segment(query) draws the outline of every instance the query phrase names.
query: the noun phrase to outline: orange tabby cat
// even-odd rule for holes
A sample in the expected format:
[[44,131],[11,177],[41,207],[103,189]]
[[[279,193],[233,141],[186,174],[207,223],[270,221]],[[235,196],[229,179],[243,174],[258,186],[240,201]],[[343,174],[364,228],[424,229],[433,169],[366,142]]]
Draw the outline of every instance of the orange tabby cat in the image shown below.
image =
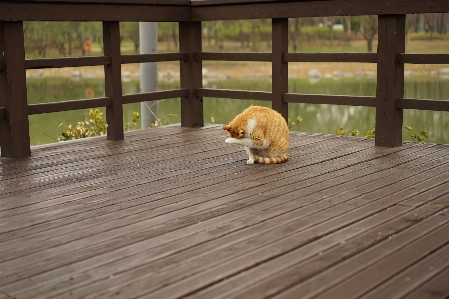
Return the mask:
[[284,118],[277,112],[269,108],[257,106],[250,106],[237,116],[227,125],[222,128],[227,131],[230,137],[225,140],[226,143],[231,143],[243,145],[249,157],[246,164],[254,164],[255,161],[267,164],[287,162],[288,158],[287,154],[289,147],[289,128]]

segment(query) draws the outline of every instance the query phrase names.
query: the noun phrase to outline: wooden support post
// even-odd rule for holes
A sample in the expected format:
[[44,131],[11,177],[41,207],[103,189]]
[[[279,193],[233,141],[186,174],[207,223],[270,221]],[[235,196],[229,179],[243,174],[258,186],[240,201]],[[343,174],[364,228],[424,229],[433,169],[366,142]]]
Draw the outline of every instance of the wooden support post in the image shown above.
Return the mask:
[[377,89],[376,99],[376,130],[375,145],[380,146],[393,147],[400,146],[402,142],[403,110],[398,108],[398,99],[403,97],[404,93],[404,65],[398,62],[398,53],[405,53],[405,15],[379,15],[378,36]]
[[120,35],[119,22],[111,21],[103,21],[103,28],[104,55],[110,57],[111,61],[109,65],[105,65],[104,69],[105,73],[105,95],[112,98],[112,102],[111,106],[106,107],[106,116],[108,125],[107,132],[107,139],[115,141],[124,139],[123,117],[122,96],[121,71]]
[[189,59],[180,62],[180,70],[181,88],[187,88],[189,91],[189,97],[181,97],[181,127],[200,127],[204,126],[203,111],[203,98],[196,95],[196,88],[202,88],[202,60],[193,60],[193,53],[202,51],[202,31],[201,22],[179,22],[179,38],[180,52],[187,52],[189,55]]
[[288,117],[288,103],[284,102],[283,99],[284,94],[288,92],[288,63],[283,61],[283,54],[288,52],[288,18],[283,18],[281,19],[272,19],[272,108],[281,114],[287,121]]
[[24,45],[23,22],[19,21],[8,22],[0,22],[0,58],[4,63],[4,69],[0,73],[0,106],[5,107],[7,112],[5,118],[0,118],[0,131],[1,157],[18,158],[31,156],[29,132],[26,80],[25,58]]

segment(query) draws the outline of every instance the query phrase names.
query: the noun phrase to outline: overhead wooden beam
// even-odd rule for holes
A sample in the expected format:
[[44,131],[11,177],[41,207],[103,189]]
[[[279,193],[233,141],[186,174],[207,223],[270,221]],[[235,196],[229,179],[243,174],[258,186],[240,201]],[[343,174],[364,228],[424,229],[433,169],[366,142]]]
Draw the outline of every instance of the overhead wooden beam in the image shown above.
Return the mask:
[[129,4],[124,1],[110,5],[95,3],[74,3],[70,1],[62,1],[57,3],[37,2],[30,2],[0,3],[0,20],[12,20],[35,21],[39,20],[52,21],[146,21],[150,22],[167,21],[190,21],[190,6],[147,5]]
[[412,0],[397,0],[383,1],[361,0],[331,1],[266,1],[259,3],[252,1],[243,1],[243,3],[237,3],[240,1],[219,1],[195,2],[192,7],[192,21],[226,20],[249,19],[278,18],[318,17],[329,16],[345,16],[368,15],[403,14],[432,13],[445,12],[449,11],[449,1],[445,0],[428,0],[424,1]]

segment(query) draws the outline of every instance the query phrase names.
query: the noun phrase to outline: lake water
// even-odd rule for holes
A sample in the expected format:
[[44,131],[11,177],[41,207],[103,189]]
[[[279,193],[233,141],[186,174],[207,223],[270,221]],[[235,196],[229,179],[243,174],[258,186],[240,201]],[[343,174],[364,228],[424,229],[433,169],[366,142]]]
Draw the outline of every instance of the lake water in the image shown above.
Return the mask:
[[[345,128],[347,133],[357,128],[362,135],[367,131],[373,129],[375,125],[375,108],[330,105],[296,104],[289,104],[289,116],[293,121],[298,115],[304,120],[291,130],[334,134],[341,125]],[[80,99],[87,98],[86,93],[93,97],[104,97],[104,81],[100,79],[83,79],[75,81],[68,78],[27,78],[28,100],[30,104]],[[362,78],[344,78],[338,81],[331,79],[323,79],[316,83],[311,85],[307,79],[289,79],[289,92],[297,93],[375,96],[376,88],[376,79]],[[72,111],[29,116],[31,145],[35,145],[56,142],[57,135],[64,131],[64,124],[75,124],[89,116],[87,110]],[[425,142],[440,143],[449,143],[449,112],[440,112],[409,110],[404,110],[404,125],[410,126],[418,133],[422,128],[427,130],[429,137]],[[437,77],[423,76],[407,78],[405,84],[405,97],[410,98],[449,100],[449,80]],[[204,118],[206,123],[211,122],[211,117],[215,118],[215,123],[227,123],[232,120],[234,116],[250,105],[257,105],[270,106],[270,102],[227,99],[204,98]],[[256,80],[234,79],[206,83],[208,84],[204,87],[260,91],[271,91],[271,82],[267,79]],[[160,102],[159,111],[165,123],[173,124],[180,122],[180,99],[168,99]],[[123,94],[138,93],[140,89],[138,80],[123,83]],[[134,110],[140,112],[140,103],[124,105],[124,120],[129,121]],[[179,88],[179,82],[168,83],[163,81],[159,85],[160,90]],[[403,130],[403,140],[411,140],[406,129]],[[167,116],[172,113],[178,116]]]

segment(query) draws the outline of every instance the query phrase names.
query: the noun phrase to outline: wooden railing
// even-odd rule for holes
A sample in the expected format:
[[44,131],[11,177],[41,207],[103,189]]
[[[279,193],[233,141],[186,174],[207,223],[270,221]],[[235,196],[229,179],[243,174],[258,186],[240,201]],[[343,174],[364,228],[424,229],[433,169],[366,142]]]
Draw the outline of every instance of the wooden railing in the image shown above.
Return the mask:
[[[376,145],[392,147],[402,145],[402,109],[416,109],[440,111],[449,111],[449,101],[408,99],[404,97],[404,64],[449,64],[449,54],[405,54],[405,14],[449,12],[449,0],[408,1],[396,0],[385,1],[359,0],[335,1],[223,0],[190,1],[186,0],[96,0],[45,1],[36,0],[32,1],[1,1],[0,6],[0,132],[1,156],[16,158],[30,156],[28,115],[106,106],[108,127],[107,140],[120,140],[124,139],[122,104],[178,97],[181,97],[181,125],[187,127],[203,126],[203,97],[209,97],[266,100],[271,101],[273,109],[278,110],[286,119],[288,114],[288,103],[311,103],[376,107]],[[379,15],[378,49],[376,54],[360,53],[299,54],[288,52],[288,18],[298,17],[333,16],[340,15]],[[90,57],[25,60],[23,22],[36,20],[59,21],[103,21],[104,56]],[[340,62],[377,63],[377,91],[375,97],[293,94],[288,92],[288,62]],[[28,105],[26,89],[26,69],[35,69],[71,67],[75,66],[104,66],[105,82],[105,97],[62,102]],[[232,19],[252,19],[257,18],[272,18],[272,53],[218,53],[202,52],[202,21]],[[207,89],[202,87],[202,63],[207,60],[272,62],[272,92],[263,92]],[[180,53],[120,55],[119,21],[179,22]],[[121,74],[121,65],[129,63],[160,62],[163,61],[180,61],[181,89],[128,95],[122,95]]]

